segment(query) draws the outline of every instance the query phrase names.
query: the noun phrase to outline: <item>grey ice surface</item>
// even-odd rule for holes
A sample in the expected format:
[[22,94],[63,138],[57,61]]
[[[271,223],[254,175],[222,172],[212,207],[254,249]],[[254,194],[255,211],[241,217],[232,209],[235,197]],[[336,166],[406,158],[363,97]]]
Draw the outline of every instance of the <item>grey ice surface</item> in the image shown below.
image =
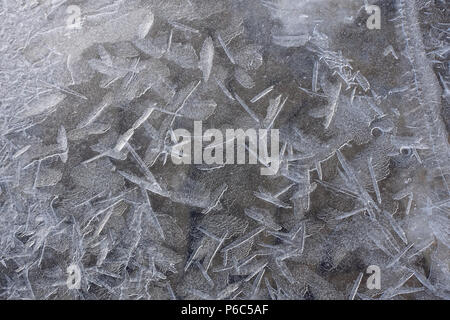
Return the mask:
[[[450,299],[450,187],[450,160],[448,131],[450,127],[449,10],[446,0],[116,0],[0,0],[0,299]],[[228,165],[175,165],[171,159],[174,129],[192,130],[194,121],[202,121],[204,129],[279,128],[281,164],[277,175],[261,176],[261,164]],[[381,15],[380,29],[368,29],[366,4],[379,6]],[[369,265],[380,267],[381,288],[367,286]]]

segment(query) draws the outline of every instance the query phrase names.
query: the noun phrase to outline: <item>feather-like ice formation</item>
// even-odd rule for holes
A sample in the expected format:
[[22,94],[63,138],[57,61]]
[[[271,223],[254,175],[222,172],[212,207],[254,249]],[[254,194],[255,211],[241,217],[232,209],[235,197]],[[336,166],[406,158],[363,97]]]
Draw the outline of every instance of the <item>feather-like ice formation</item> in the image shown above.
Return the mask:
[[266,229],[264,228],[266,227],[262,226],[255,229],[246,235],[242,237],[237,239],[231,243],[221,250],[221,252],[226,252],[238,247],[249,241],[260,233]]
[[333,91],[331,98],[330,96],[331,102],[330,100],[329,106],[330,110],[326,116],[325,123],[325,128],[327,129],[330,125],[337,111],[342,85],[340,82],[337,88],[334,92]]
[[25,146],[14,153],[13,158],[14,159],[18,158],[28,150],[31,146],[32,145],[28,145],[26,146]]
[[391,46],[393,45],[390,45],[386,47],[383,53],[384,56],[388,56],[390,53],[397,61],[398,59],[398,57],[393,47]]
[[150,216],[150,218],[154,226],[157,230],[163,240],[165,240],[165,236],[157,217],[155,212],[154,212],[151,204],[150,199],[148,195],[147,190],[142,187],[141,186],[141,191],[143,195],[147,205],[146,208],[147,209]]
[[24,118],[29,117],[36,116],[44,113],[51,112],[66,98],[66,95],[59,92],[52,93],[46,93],[41,96],[34,98],[30,101],[22,112],[19,112],[19,115]]
[[186,44],[178,43],[171,42],[170,50],[167,50],[165,55],[168,60],[172,61],[177,64],[181,67],[187,69],[196,69],[198,65],[199,60],[195,50],[190,43]]
[[281,208],[287,208],[285,209],[292,208],[290,205],[289,205],[280,200],[276,195],[273,195],[260,186],[259,188],[259,192],[254,192],[254,195],[258,198],[274,205]]
[[152,12],[148,12],[144,17],[141,23],[138,28],[138,37],[142,39],[146,37],[150,30],[153,25],[154,21],[154,16]]
[[193,28],[178,22],[173,21],[169,21],[169,25],[170,24],[176,28],[180,30],[193,33],[198,34],[200,33],[197,29]]
[[214,191],[211,203],[208,208],[204,209],[201,213],[206,214],[218,207],[221,199],[224,194],[228,189],[228,185],[227,184],[223,184],[221,187],[217,188],[218,189]]
[[68,159],[68,143],[66,131],[64,127],[62,125],[58,131],[57,142],[62,152],[59,154],[60,158],[63,163],[66,163]]
[[257,115],[253,112],[242,98],[236,93],[235,92],[234,96],[239,103],[246,112],[250,115],[253,120],[259,124],[260,122],[260,121]]
[[398,262],[407,252],[410,249],[414,246],[414,243],[412,243],[406,247],[399,252],[398,254],[393,257],[391,261],[387,264],[386,268],[390,268]]
[[212,40],[211,37],[207,37],[203,43],[200,53],[200,56],[199,67],[203,74],[203,81],[206,83],[209,79],[213,65],[214,53],[214,45]]
[[270,86],[259,93],[251,99],[251,103],[255,103],[256,102],[265,96],[269,93],[274,89],[274,86]]
[[239,84],[244,87],[244,88],[249,89],[253,88],[255,86],[255,82],[254,81],[251,77],[244,69],[240,68],[236,68],[235,73],[235,77]]
[[163,196],[168,196],[168,195],[167,191],[163,190],[156,181],[147,181],[145,180],[130,174],[122,171],[118,171],[119,174],[129,181],[139,186],[140,186],[149,191]]
[[[444,21],[445,1],[398,0],[387,10],[381,6],[382,30],[364,32],[366,15],[360,1],[302,0],[224,1],[162,0],[138,1],[104,0],[78,2],[82,19],[66,20],[66,1],[2,2],[0,9],[0,298],[6,300],[29,299],[340,299],[449,299],[448,249],[450,245],[449,118],[448,23]],[[199,157],[204,151],[215,154],[235,140],[177,150],[178,138],[201,140],[192,131],[194,121],[202,121],[207,129],[279,130],[279,170],[274,176],[261,176],[253,166],[227,163],[173,163],[186,152]],[[370,265],[378,265],[382,271],[380,291],[364,287],[365,272]],[[72,289],[68,271],[80,269],[80,289]],[[264,166],[270,165],[263,155],[246,144],[245,149]]]
[[355,282],[352,288],[351,292],[349,296],[349,300],[354,300],[354,299],[356,295],[362,279],[364,274],[362,273],[360,273],[355,281]]
[[389,212],[383,211],[384,216],[386,217],[394,230],[397,234],[402,240],[406,245],[408,242],[406,235],[403,229],[402,228],[396,221]]
[[114,95],[110,92],[103,97],[101,102],[100,103],[91,114],[76,127],[79,129],[84,128],[88,126],[94,122],[101,114],[101,113],[113,103]]
[[148,37],[144,39],[139,39],[133,42],[133,43],[136,47],[137,48],[146,54],[147,54],[157,59],[162,58],[166,51],[167,40],[167,36],[161,36],[154,39],[149,37]]
[[226,44],[222,38],[220,34],[219,35],[218,33],[217,38],[225,53],[228,58],[232,64],[235,64],[235,61],[232,54],[231,53]]
[[274,99],[270,99],[268,108],[267,109],[266,117],[265,117],[264,121],[263,121],[266,127],[268,127],[272,120],[275,119],[276,115],[277,115],[281,101],[282,96],[280,94],[278,97]]
[[317,92],[318,90],[317,83],[318,85],[318,77],[319,67],[319,63],[320,62],[316,61],[314,63],[313,71],[312,86],[312,90],[313,92]]
[[71,141],[79,141],[85,139],[90,136],[93,135],[101,135],[105,133],[109,130],[111,129],[111,125],[100,123],[93,123],[92,125],[82,128],[77,128],[72,130],[68,132],[68,139]]
[[366,204],[366,208],[371,216],[374,216],[371,213],[371,207],[373,207],[377,210],[379,209],[368,194],[367,191],[361,183],[354,171],[343,155],[340,150],[336,150],[336,154],[340,163],[344,170],[350,183],[357,189],[362,200]]
[[216,79],[216,82],[225,95],[232,101],[235,101],[235,99],[230,91],[226,88],[225,84],[220,81],[221,80]]
[[375,191],[378,203],[381,204],[382,200],[381,201],[381,196],[378,184],[375,173],[372,163],[372,157],[369,157],[368,162],[368,166],[370,174],[372,181],[373,187]]
[[245,209],[245,214],[251,218],[265,226],[269,229],[278,230],[280,230],[282,227],[275,223],[269,211],[265,209],[252,207],[250,208]]
[[350,212],[344,213],[343,215],[336,217],[337,220],[341,220],[355,215],[365,211],[368,210],[365,208],[359,208],[361,209],[356,209]]
[[370,88],[370,84],[368,80],[358,71],[355,75],[355,78],[357,82],[364,91],[367,92]]

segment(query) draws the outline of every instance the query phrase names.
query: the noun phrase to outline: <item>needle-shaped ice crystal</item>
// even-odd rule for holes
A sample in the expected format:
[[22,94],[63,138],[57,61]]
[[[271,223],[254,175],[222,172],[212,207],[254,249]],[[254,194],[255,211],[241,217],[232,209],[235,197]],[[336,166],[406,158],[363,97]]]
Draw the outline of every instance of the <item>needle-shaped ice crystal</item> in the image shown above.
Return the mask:
[[199,69],[202,71],[203,75],[203,79],[205,83],[209,80],[210,75],[213,64],[214,54],[214,46],[213,41],[211,37],[207,37],[204,42],[201,49],[200,54]]

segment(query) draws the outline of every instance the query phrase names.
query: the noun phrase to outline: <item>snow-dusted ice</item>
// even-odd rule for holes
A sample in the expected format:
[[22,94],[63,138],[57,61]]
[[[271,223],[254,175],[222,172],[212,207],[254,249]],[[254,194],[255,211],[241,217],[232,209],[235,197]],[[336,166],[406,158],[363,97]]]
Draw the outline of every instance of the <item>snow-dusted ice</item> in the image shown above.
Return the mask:
[[[450,299],[450,174],[449,13],[444,0],[256,0],[252,1],[232,0],[4,0],[0,2],[0,299],[372,299]],[[247,162],[205,163],[201,154],[192,154],[193,164],[177,164],[172,159],[186,156],[183,150],[199,150],[214,159],[218,152],[246,152]],[[239,150],[239,137],[223,141],[216,136],[231,129],[247,132],[267,132],[258,141],[249,139]],[[274,156],[267,130],[279,131],[279,152]],[[267,137],[273,154],[252,151],[252,143],[259,144]],[[183,132],[190,149],[180,148],[178,133]],[[200,122],[209,135],[194,132],[194,122]],[[270,175],[260,175],[261,168],[277,168]]]

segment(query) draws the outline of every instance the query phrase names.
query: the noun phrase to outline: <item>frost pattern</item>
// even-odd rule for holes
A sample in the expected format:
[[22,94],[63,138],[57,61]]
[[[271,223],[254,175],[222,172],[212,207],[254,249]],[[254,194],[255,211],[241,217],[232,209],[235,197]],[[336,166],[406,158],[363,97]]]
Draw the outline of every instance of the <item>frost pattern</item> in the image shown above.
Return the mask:
[[[382,31],[367,31],[362,1],[306,0],[217,1],[209,0],[112,0],[86,1],[79,4],[83,17],[81,30],[65,30],[66,14],[64,3],[52,7],[51,1],[3,1],[0,5],[0,207],[0,299],[446,299],[450,299],[450,225],[449,78],[448,10],[441,1],[379,0],[383,14]],[[280,169],[275,176],[262,177],[257,169],[268,164],[259,158],[256,165],[174,165],[170,159],[175,144],[174,129],[191,129],[194,121],[203,121],[205,128],[280,129]],[[367,266],[379,265],[382,276],[382,289],[370,290],[365,286]],[[82,273],[80,290],[67,288],[67,267],[77,265]]]

